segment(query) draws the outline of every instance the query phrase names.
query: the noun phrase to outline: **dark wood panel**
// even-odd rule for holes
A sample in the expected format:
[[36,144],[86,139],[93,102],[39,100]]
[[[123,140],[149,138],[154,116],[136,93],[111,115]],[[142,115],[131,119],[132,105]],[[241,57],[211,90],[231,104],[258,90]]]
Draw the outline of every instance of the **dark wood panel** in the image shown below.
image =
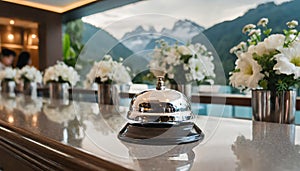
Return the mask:
[[22,158],[29,160],[37,167],[43,170],[107,170],[117,170],[123,171],[130,170],[118,165],[91,155],[76,149],[70,146],[65,145],[61,143],[45,137],[39,136],[33,133],[14,127],[3,121],[0,121],[0,141],[10,146],[17,150],[12,150]]
[[0,171],[15,171],[20,170],[25,171],[42,170],[39,168],[35,166],[37,165],[33,165],[33,163],[26,161],[26,160],[15,153],[16,150],[12,148],[6,144],[1,141],[0,142]]
[[40,69],[44,69],[48,66],[55,64],[57,60],[62,60],[62,15],[57,13],[51,12],[30,7],[24,6],[17,4],[0,1],[0,16],[2,17],[32,21],[38,23],[39,29],[38,27],[39,43],[39,65]]

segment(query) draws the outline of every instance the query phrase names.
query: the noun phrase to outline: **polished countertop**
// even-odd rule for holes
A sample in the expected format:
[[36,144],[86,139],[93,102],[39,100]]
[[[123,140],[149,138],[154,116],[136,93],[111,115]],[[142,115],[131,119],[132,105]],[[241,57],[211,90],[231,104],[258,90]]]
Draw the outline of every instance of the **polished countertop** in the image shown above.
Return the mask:
[[96,103],[92,103],[72,101],[57,102],[44,98],[33,98],[20,95],[15,97],[11,97],[7,95],[0,95],[0,130],[12,130],[7,132],[19,131],[27,141],[35,141],[36,144],[48,145],[57,144],[51,147],[66,154],[68,151],[60,151],[65,148],[57,148],[59,144],[72,150],[81,152],[85,154],[89,157],[94,157],[123,167],[116,168],[116,170],[128,169],[131,170],[194,170],[221,171],[232,170],[257,171],[270,170],[299,170],[300,166],[300,156],[299,152],[300,148],[300,127],[293,125],[289,125],[259,122],[254,122],[247,120],[217,117],[210,116],[210,114],[216,116],[219,111],[220,115],[224,111],[222,107],[216,108],[209,112],[207,116],[197,116],[194,120],[195,124],[204,132],[205,136],[204,141],[172,146],[156,146],[132,144],[120,141],[117,136],[119,132],[127,122],[126,115],[128,108],[127,106],[114,106],[102,105],[100,106]]

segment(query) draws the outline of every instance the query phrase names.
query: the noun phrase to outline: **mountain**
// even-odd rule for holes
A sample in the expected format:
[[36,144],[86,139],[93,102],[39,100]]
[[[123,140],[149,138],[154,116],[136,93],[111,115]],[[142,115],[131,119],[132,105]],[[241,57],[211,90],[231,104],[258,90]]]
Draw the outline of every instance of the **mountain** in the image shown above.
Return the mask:
[[[118,40],[116,38],[106,31],[102,29],[96,27],[87,23],[84,23],[83,40],[82,44],[86,44],[85,45],[79,56],[76,67],[80,72],[81,78],[85,79],[85,76],[89,71],[95,61],[100,61],[105,54],[110,54],[113,58],[113,59],[118,61],[120,57],[124,58],[125,60],[133,55],[133,52],[125,46]],[[142,59],[141,58],[142,61],[139,62],[145,61]]]
[[184,19],[186,20],[178,20],[174,25],[172,29],[163,28],[161,32],[164,35],[168,35],[172,36],[175,35],[178,39],[183,41],[186,42],[191,41],[191,38],[198,34],[204,30],[204,27],[200,26],[194,22],[190,20]]
[[143,26],[139,26],[134,30],[125,34],[124,35],[121,40],[123,44],[133,51],[137,52],[149,49],[153,49],[155,46],[155,41],[164,38],[167,42],[171,43],[180,42],[184,44],[190,41],[196,35],[200,32],[204,30],[204,28],[189,20],[184,19],[186,20],[178,20],[178,21],[174,23],[173,27],[170,29],[164,28],[160,31],[156,30],[154,27],[150,27],[146,30]]
[[[263,17],[269,18],[269,27],[273,28],[272,33],[277,33],[281,31],[286,28],[285,23],[291,20],[296,19],[300,20],[300,15],[299,11],[300,1],[298,0],[286,2],[279,5],[271,2],[259,5],[254,9],[249,10],[242,16],[235,19],[231,21],[226,21],[218,24],[203,31],[204,34],[209,40],[212,44],[219,55],[223,66],[216,64],[216,71],[217,77],[221,78],[223,76],[222,72],[224,72],[227,80],[229,76],[229,72],[233,70],[236,56],[229,53],[230,49],[241,41],[246,41],[248,37],[241,32],[242,28],[247,24],[251,23],[255,24]],[[192,39],[192,42],[198,42],[201,38],[202,35],[199,34]],[[216,83],[222,83],[217,78]],[[224,71],[221,70],[224,69]]]
[[136,52],[143,50],[149,42],[153,39],[160,37],[160,34],[156,31],[154,27],[150,27],[149,29],[145,29],[143,26],[139,26],[131,32],[129,32],[125,33],[121,40],[122,43],[127,47],[133,51]]
[[116,39],[116,38],[106,31],[102,29],[86,23],[84,23],[84,27],[83,42],[85,44],[87,43],[86,47],[87,46],[95,46],[94,57],[93,55],[91,59],[95,59],[95,60],[101,57],[105,54],[109,54],[116,60],[118,60],[120,56],[121,57],[126,58],[129,56],[133,54],[133,52]]

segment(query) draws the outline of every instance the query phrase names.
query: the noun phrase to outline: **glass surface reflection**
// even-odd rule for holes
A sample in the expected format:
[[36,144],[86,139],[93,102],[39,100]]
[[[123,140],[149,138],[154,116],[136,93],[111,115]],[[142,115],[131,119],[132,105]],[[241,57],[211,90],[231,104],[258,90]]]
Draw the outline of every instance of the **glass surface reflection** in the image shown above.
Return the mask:
[[[154,170],[175,171],[173,170],[180,171],[186,171],[191,169],[195,158],[195,154],[192,149],[197,146],[201,142],[197,141],[197,142],[186,144],[179,145],[170,147],[171,146],[156,146],[144,145],[122,142],[128,148],[130,156],[137,162],[140,170]],[[161,151],[166,151],[165,153],[161,154]]]
[[295,144],[295,125],[279,124],[260,122],[253,122],[252,129],[252,139],[247,139],[242,135],[237,137],[236,140],[232,146],[232,149],[238,160],[237,166],[237,170],[254,170],[258,171],[271,170],[299,170],[300,166],[300,153],[299,155],[300,146]]

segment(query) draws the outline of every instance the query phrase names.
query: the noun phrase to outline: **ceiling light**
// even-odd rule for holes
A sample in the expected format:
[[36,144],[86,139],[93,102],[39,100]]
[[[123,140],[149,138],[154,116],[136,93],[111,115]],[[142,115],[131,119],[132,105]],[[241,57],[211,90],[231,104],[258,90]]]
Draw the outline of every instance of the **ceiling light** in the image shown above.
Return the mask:
[[33,39],[37,38],[37,35],[36,34],[32,34],[31,37]]
[[14,39],[14,35],[12,34],[8,34],[8,38],[9,40],[13,40]]
[[9,22],[12,26],[13,24],[14,26],[15,22],[14,20],[10,20]]

